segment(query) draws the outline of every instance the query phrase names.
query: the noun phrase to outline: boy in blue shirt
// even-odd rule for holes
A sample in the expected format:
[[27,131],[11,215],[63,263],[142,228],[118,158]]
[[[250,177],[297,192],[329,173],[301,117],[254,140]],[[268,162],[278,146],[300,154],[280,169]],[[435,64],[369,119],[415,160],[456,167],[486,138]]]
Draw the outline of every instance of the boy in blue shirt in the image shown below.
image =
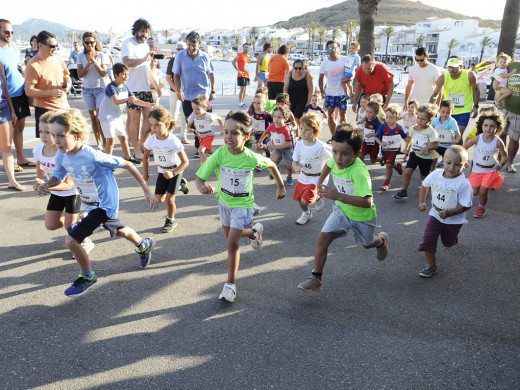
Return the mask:
[[364,157],[368,154],[372,163],[378,162],[379,146],[375,140],[375,134],[381,125],[381,122],[377,116],[380,109],[380,104],[374,101],[370,101],[367,105],[365,113],[365,120],[363,136],[363,140],[361,150],[360,158],[364,163]]
[[[431,126],[438,132],[439,147],[435,150],[443,157],[446,149],[453,145],[459,144],[461,140],[461,135],[456,120],[451,115],[454,108],[454,103],[450,100],[444,100],[440,102],[439,115],[432,121]],[[443,163],[436,164],[437,160],[436,158],[432,164],[432,172],[436,167],[442,167]]]
[[355,41],[350,43],[349,53],[346,60],[344,70],[344,79],[342,83],[343,89],[346,96],[351,96],[353,93],[353,87],[351,81],[355,74],[356,70],[359,65],[361,61],[360,56],[357,54],[360,49],[360,43]]

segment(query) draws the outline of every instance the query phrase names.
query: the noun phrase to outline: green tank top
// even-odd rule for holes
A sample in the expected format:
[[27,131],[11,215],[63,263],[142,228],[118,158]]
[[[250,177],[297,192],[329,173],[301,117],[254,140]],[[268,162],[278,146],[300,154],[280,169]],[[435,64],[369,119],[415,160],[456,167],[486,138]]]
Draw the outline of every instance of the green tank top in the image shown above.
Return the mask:
[[471,112],[473,105],[473,89],[469,81],[469,70],[462,70],[461,75],[455,80],[451,78],[451,74],[448,72],[444,73],[444,98],[445,100],[449,99],[453,101],[455,106],[453,113],[455,115],[467,113]]
[[502,103],[503,107],[508,111],[520,115],[520,61],[513,61],[508,69],[510,73],[513,69],[517,69],[517,72],[508,79],[508,87],[513,93],[509,98],[505,99]]

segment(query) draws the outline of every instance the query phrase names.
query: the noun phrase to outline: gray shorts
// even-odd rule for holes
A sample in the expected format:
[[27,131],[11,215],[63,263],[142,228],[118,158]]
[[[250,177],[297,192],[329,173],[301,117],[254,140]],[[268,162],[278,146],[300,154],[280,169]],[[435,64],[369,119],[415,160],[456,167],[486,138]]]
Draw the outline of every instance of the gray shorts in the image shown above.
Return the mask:
[[520,115],[507,111],[506,110],[506,114],[507,124],[504,133],[508,135],[509,137],[515,141],[519,141],[520,137]]
[[369,221],[355,221],[347,217],[338,205],[334,204],[332,212],[326,221],[321,231],[325,233],[339,233],[341,237],[347,237],[349,230],[352,230],[354,237],[354,243],[361,243],[366,246],[372,244],[374,240],[374,234],[376,226],[376,219]]
[[294,148],[292,147],[288,149],[276,149],[271,151],[271,156],[275,155],[280,156],[280,162],[282,158],[283,158],[287,164],[292,164],[293,160],[293,158],[292,160]]
[[223,201],[219,199],[219,211],[221,224],[225,226],[239,230],[244,230],[252,227],[254,209],[236,208],[231,208],[226,205]]

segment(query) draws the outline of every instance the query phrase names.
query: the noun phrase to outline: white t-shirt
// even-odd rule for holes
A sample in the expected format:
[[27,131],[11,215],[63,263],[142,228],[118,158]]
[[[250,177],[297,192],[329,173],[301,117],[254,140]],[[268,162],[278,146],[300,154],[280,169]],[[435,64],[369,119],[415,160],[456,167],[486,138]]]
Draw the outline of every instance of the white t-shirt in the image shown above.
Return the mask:
[[[107,76],[103,77],[100,76],[97,70],[93,65],[88,70],[87,74],[82,78],[83,82],[83,88],[101,88],[105,89],[110,81]],[[96,56],[96,63],[101,66],[102,65],[108,65],[108,59],[102,52],[98,52]],[[82,65],[85,69],[88,65],[88,61],[84,53],[85,52],[79,52],[77,59],[77,63]]]
[[498,76],[499,74],[506,75],[508,72],[507,68],[503,69],[499,68],[496,68],[493,73],[494,78],[496,79],[499,84],[499,87],[502,88],[507,88],[508,79],[507,78],[503,78]]
[[216,120],[218,116],[214,114],[206,112],[205,118],[198,118],[193,112],[188,118],[188,123],[194,123],[196,133],[201,137],[212,136],[210,135],[215,135],[212,123]]
[[154,159],[157,164],[159,173],[162,173],[166,171],[171,171],[176,167],[182,163],[178,155],[184,148],[179,139],[174,135],[170,133],[168,137],[164,140],[159,140],[154,133],[144,142],[143,146],[148,150],[153,151]]
[[330,96],[340,96],[345,95],[341,84],[344,74],[345,65],[347,58],[346,56],[340,56],[336,61],[332,61],[327,57],[321,64],[319,70],[319,74],[324,74],[327,79],[326,95]]
[[467,224],[466,212],[444,219],[440,218],[439,213],[436,208],[448,210],[461,205],[465,207],[472,207],[473,191],[471,185],[463,173],[455,178],[447,178],[443,177],[444,169],[438,169],[429,174],[422,182],[422,186],[430,188],[432,195],[432,207],[429,214],[441,222],[447,224]]
[[[148,73],[150,68],[150,61],[146,61],[137,66],[129,68],[129,77],[127,83],[128,87],[134,92],[150,91],[150,85],[148,77]],[[149,48],[146,42],[138,44],[135,39],[132,37],[124,40],[121,46],[121,59],[128,57],[131,59],[143,59],[149,52]]]
[[437,79],[441,76],[442,70],[430,62],[425,68],[422,68],[418,65],[413,66],[409,71],[409,80],[413,80],[414,83],[412,89],[410,100],[417,100],[420,105],[422,104],[429,103],[430,98],[434,91]]
[[477,173],[484,173],[495,172],[496,170],[494,166],[500,162],[497,159],[497,155],[499,151],[497,143],[498,141],[498,137],[494,135],[493,141],[488,143],[483,140],[483,134],[480,134],[476,137],[479,137],[478,142],[475,146],[473,159],[472,162],[472,172]]
[[[44,180],[47,181],[51,178],[55,167],[55,156],[44,156],[43,153],[44,143],[36,145],[36,146],[33,150],[33,156],[39,163],[44,172]],[[78,194],[75,185],[71,189],[64,191],[49,191],[54,195],[62,197],[73,196]]]
[[[309,146],[305,144],[303,140],[297,142],[294,148],[293,155],[293,161],[300,164],[303,167],[297,181],[305,185],[312,184],[317,184],[323,168],[327,161],[332,155],[332,151],[330,145],[328,145],[319,140],[316,141],[314,145]],[[327,185],[328,181],[328,176],[322,184]]]

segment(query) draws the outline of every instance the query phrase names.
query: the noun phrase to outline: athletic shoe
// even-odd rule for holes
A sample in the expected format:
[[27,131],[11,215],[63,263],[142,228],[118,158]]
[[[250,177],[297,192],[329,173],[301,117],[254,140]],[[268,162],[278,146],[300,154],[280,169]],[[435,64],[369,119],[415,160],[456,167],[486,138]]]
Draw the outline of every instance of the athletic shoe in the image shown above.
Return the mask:
[[190,141],[185,137],[183,137],[181,141],[182,144],[190,144]]
[[312,213],[307,214],[306,212],[302,212],[301,216],[296,220],[296,224],[300,225],[304,225],[305,224],[312,219]]
[[253,211],[253,216],[258,216],[260,213],[260,207],[255,203],[253,203],[253,207],[254,213]]
[[376,256],[378,260],[382,261],[383,260],[387,257],[388,253],[388,234],[384,232],[380,232],[379,236],[383,241],[383,242],[382,246],[378,247],[377,248],[377,252]]
[[229,302],[233,302],[236,298],[236,286],[232,284],[226,283],[225,283],[222,291],[219,297],[219,300]]
[[181,180],[181,182],[179,188],[184,195],[188,194],[190,190],[189,189],[187,180],[183,177]]
[[198,151],[194,153],[193,157],[196,158],[200,158],[200,156],[198,152]]
[[142,162],[142,158],[138,158],[134,155],[133,154],[131,158],[133,163],[133,161],[138,161],[137,164],[140,164]]
[[65,290],[65,295],[71,298],[75,298],[80,296],[84,294],[90,290],[96,287],[97,281],[97,277],[93,271],[91,278],[87,278],[85,275],[79,274],[78,280],[75,280],[71,286]]
[[407,162],[409,157],[408,154],[405,154],[403,158],[403,161],[406,162]]
[[251,245],[254,250],[258,250],[261,249],[263,241],[262,235],[263,235],[264,228],[262,224],[260,223],[256,223],[252,228],[254,232],[254,237],[251,241]]
[[134,164],[138,165],[142,163],[142,161],[136,158],[134,157],[136,156],[132,156],[126,161],[132,162]]
[[319,292],[322,290],[321,285],[322,287],[321,279],[316,276],[312,275],[304,281],[299,284],[298,284],[297,288],[303,291],[309,292],[311,291],[315,291]]
[[387,191],[390,187],[390,182],[385,180],[382,186],[381,187],[382,190]]
[[477,218],[483,218],[486,214],[486,209],[483,207],[479,206],[474,214],[474,217]]
[[294,182],[293,183],[293,178],[291,177],[287,177],[286,181],[286,185],[291,186],[293,186]]
[[92,240],[88,237],[81,243],[81,245],[85,251],[86,251],[87,255],[94,249],[95,245]]
[[515,173],[517,172],[516,168],[512,165],[507,167],[507,172],[511,173]]
[[407,191],[405,190],[401,190],[395,194],[394,197],[396,199],[407,199]]
[[141,261],[140,259],[140,264],[141,268],[145,268],[146,266],[150,264],[152,256],[151,252],[154,248],[156,243],[156,241],[154,237],[150,237],[152,238],[144,238],[142,243],[141,246],[136,249],[136,252],[140,255]]
[[320,197],[321,198],[318,198],[316,202],[310,205],[309,206],[309,210],[319,212],[324,208],[325,203],[324,199]]
[[396,166],[395,170],[396,170],[399,175],[402,175],[403,174],[403,170],[402,165],[401,163],[397,163]]
[[428,265],[421,271],[420,270],[419,276],[423,277],[424,278],[428,278],[432,276],[436,273],[437,273],[437,268],[436,266]]
[[269,180],[274,180],[274,178],[272,174],[269,174]]
[[172,231],[173,231],[173,229],[177,227],[177,222],[173,219],[166,218],[165,223],[162,230],[162,233],[168,233]]

